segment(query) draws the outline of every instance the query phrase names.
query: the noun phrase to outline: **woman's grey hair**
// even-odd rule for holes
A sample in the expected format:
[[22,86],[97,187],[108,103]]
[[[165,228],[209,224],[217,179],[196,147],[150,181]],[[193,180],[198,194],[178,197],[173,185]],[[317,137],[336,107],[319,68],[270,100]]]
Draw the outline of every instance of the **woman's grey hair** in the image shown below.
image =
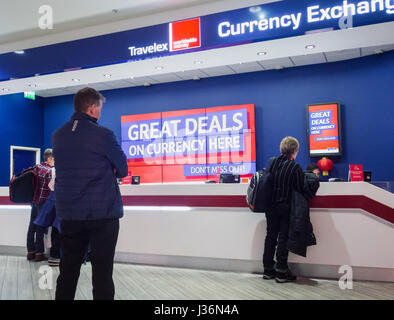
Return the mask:
[[288,156],[288,157],[299,151],[299,143],[297,139],[293,137],[289,136],[288,136],[283,139],[282,140],[280,144],[280,152],[284,155]]

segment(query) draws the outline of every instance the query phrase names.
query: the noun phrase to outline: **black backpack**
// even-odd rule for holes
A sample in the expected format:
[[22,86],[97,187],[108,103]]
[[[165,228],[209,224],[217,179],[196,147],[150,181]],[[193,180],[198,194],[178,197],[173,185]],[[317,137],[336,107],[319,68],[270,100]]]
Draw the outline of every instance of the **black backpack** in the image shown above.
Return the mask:
[[249,186],[247,190],[246,201],[251,211],[256,212],[265,212],[270,206],[272,202],[273,184],[273,178],[271,172],[271,168],[273,161],[276,158],[271,158],[269,162],[268,168],[265,168],[254,173],[253,177],[251,179]]
[[9,189],[9,193],[10,201],[17,203],[29,203],[33,202],[34,195],[38,192],[38,179],[37,174],[34,167],[29,167],[31,168],[26,169],[14,176],[10,182]]

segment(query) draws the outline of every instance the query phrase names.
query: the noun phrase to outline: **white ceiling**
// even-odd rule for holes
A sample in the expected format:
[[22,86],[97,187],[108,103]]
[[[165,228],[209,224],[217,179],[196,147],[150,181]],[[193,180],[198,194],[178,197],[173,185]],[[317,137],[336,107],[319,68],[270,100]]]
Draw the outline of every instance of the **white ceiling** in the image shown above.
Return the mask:
[[[0,0],[0,54],[8,52],[90,37],[148,26],[226,11],[272,2],[283,1],[280,0],[153,0],[22,0]],[[41,30],[38,25],[40,16],[39,9],[42,5],[50,5],[53,11],[53,29]],[[112,12],[115,8],[117,13]]]
[[[55,96],[75,93],[79,89],[88,85],[102,91],[112,89],[187,80],[249,72],[286,68],[319,63],[328,63],[342,60],[351,59],[394,49],[394,22],[385,23],[351,29],[309,34],[302,36],[217,49],[120,64],[35,77],[0,82],[0,95],[33,90],[28,84],[37,84],[36,94],[45,97]],[[170,17],[179,17],[169,21],[201,15],[209,13],[228,10],[264,2],[247,0],[241,1],[226,0],[227,6],[223,7],[224,1],[198,1],[205,3],[196,7],[192,7],[165,12]],[[193,4],[197,1],[167,1],[150,0],[146,2],[157,5]],[[127,3],[133,2],[136,10],[149,10],[144,1],[127,1]],[[99,33],[103,31],[102,27],[109,24],[102,24],[88,31]],[[114,4],[118,4],[125,1],[116,1],[106,6],[98,7],[98,11],[110,8]],[[157,15],[141,16],[133,20],[146,18],[145,24]],[[315,48],[308,51],[304,46],[314,44]],[[66,34],[61,32],[57,36],[57,42]],[[54,38],[47,36],[44,40],[51,42]],[[268,52],[263,56],[258,56],[257,52]],[[111,78],[105,78],[103,74],[111,74]],[[193,62],[198,60],[203,62],[198,65]],[[39,0],[28,0],[38,4]],[[29,44],[36,45],[40,41],[36,41]],[[163,70],[156,70],[159,65]],[[79,82],[71,81],[80,78]],[[13,0],[18,3],[22,0]]]
[[203,78],[260,71],[274,69],[281,70],[283,66],[285,68],[322,63],[334,62],[349,59],[362,57],[375,54],[381,50],[385,52],[394,50],[394,44],[387,46],[379,46],[364,48],[344,50],[290,57],[261,61],[234,64],[208,68],[204,69],[200,69],[155,75],[127,79],[93,83],[87,83],[83,85],[71,86],[60,88],[45,90],[40,90],[35,93],[39,96],[46,97],[74,94],[80,89],[89,86],[101,91],[129,87],[142,86],[148,83],[152,85],[160,83],[164,83],[187,80],[199,80]]
[[111,22],[132,17],[150,14],[162,10],[167,10],[194,5],[198,3],[213,2],[212,0],[185,0],[181,1],[161,0],[113,0],[109,1],[85,0],[69,0],[65,1],[53,0],[4,0],[1,1],[0,24],[0,40],[2,43],[6,41],[14,41],[18,38],[23,38],[40,35],[41,31],[38,26],[38,21],[40,17],[39,8],[44,5],[50,6],[53,10],[54,24],[55,27],[53,33],[99,24]]

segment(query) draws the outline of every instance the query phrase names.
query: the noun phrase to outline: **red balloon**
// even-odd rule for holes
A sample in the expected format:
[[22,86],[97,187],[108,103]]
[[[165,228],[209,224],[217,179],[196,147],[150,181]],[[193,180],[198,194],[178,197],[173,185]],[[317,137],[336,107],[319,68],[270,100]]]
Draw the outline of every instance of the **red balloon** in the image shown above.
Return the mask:
[[323,159],[319,160],[317,164],[320,169],[320,170],[325,171],[330,171],[333,167],[334,166],[333,161],[327,158],[321,158]]

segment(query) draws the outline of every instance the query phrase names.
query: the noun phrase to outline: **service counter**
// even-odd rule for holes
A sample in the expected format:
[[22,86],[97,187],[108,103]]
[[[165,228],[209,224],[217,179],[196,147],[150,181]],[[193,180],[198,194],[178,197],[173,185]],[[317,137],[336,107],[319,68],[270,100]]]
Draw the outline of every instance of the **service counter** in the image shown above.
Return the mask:
[[[262,272],[261,262],[266,231],[265,213],[252,213],[246,206],[245,199],[247,184],[147,184],[145,185],[120,185],[125,211],[121,224],[115,259],[120,262],[247,272]],[[394,194],[368,183],[339,182],[337,183],[322,183],[317,195],[311,202],[311,219],[318,244],[308,248],[307,258],[289,253],[289,261],[294,272],[299,275],[312,277],[339,278],[339,266],[348,265],[353,267],[353,279],[389,281],[394,281],[394,255],[392,247],[394,240]],[[8,188],[0,188],[0,253],[15,254],[24,254],[30,207],[9,203]]]

